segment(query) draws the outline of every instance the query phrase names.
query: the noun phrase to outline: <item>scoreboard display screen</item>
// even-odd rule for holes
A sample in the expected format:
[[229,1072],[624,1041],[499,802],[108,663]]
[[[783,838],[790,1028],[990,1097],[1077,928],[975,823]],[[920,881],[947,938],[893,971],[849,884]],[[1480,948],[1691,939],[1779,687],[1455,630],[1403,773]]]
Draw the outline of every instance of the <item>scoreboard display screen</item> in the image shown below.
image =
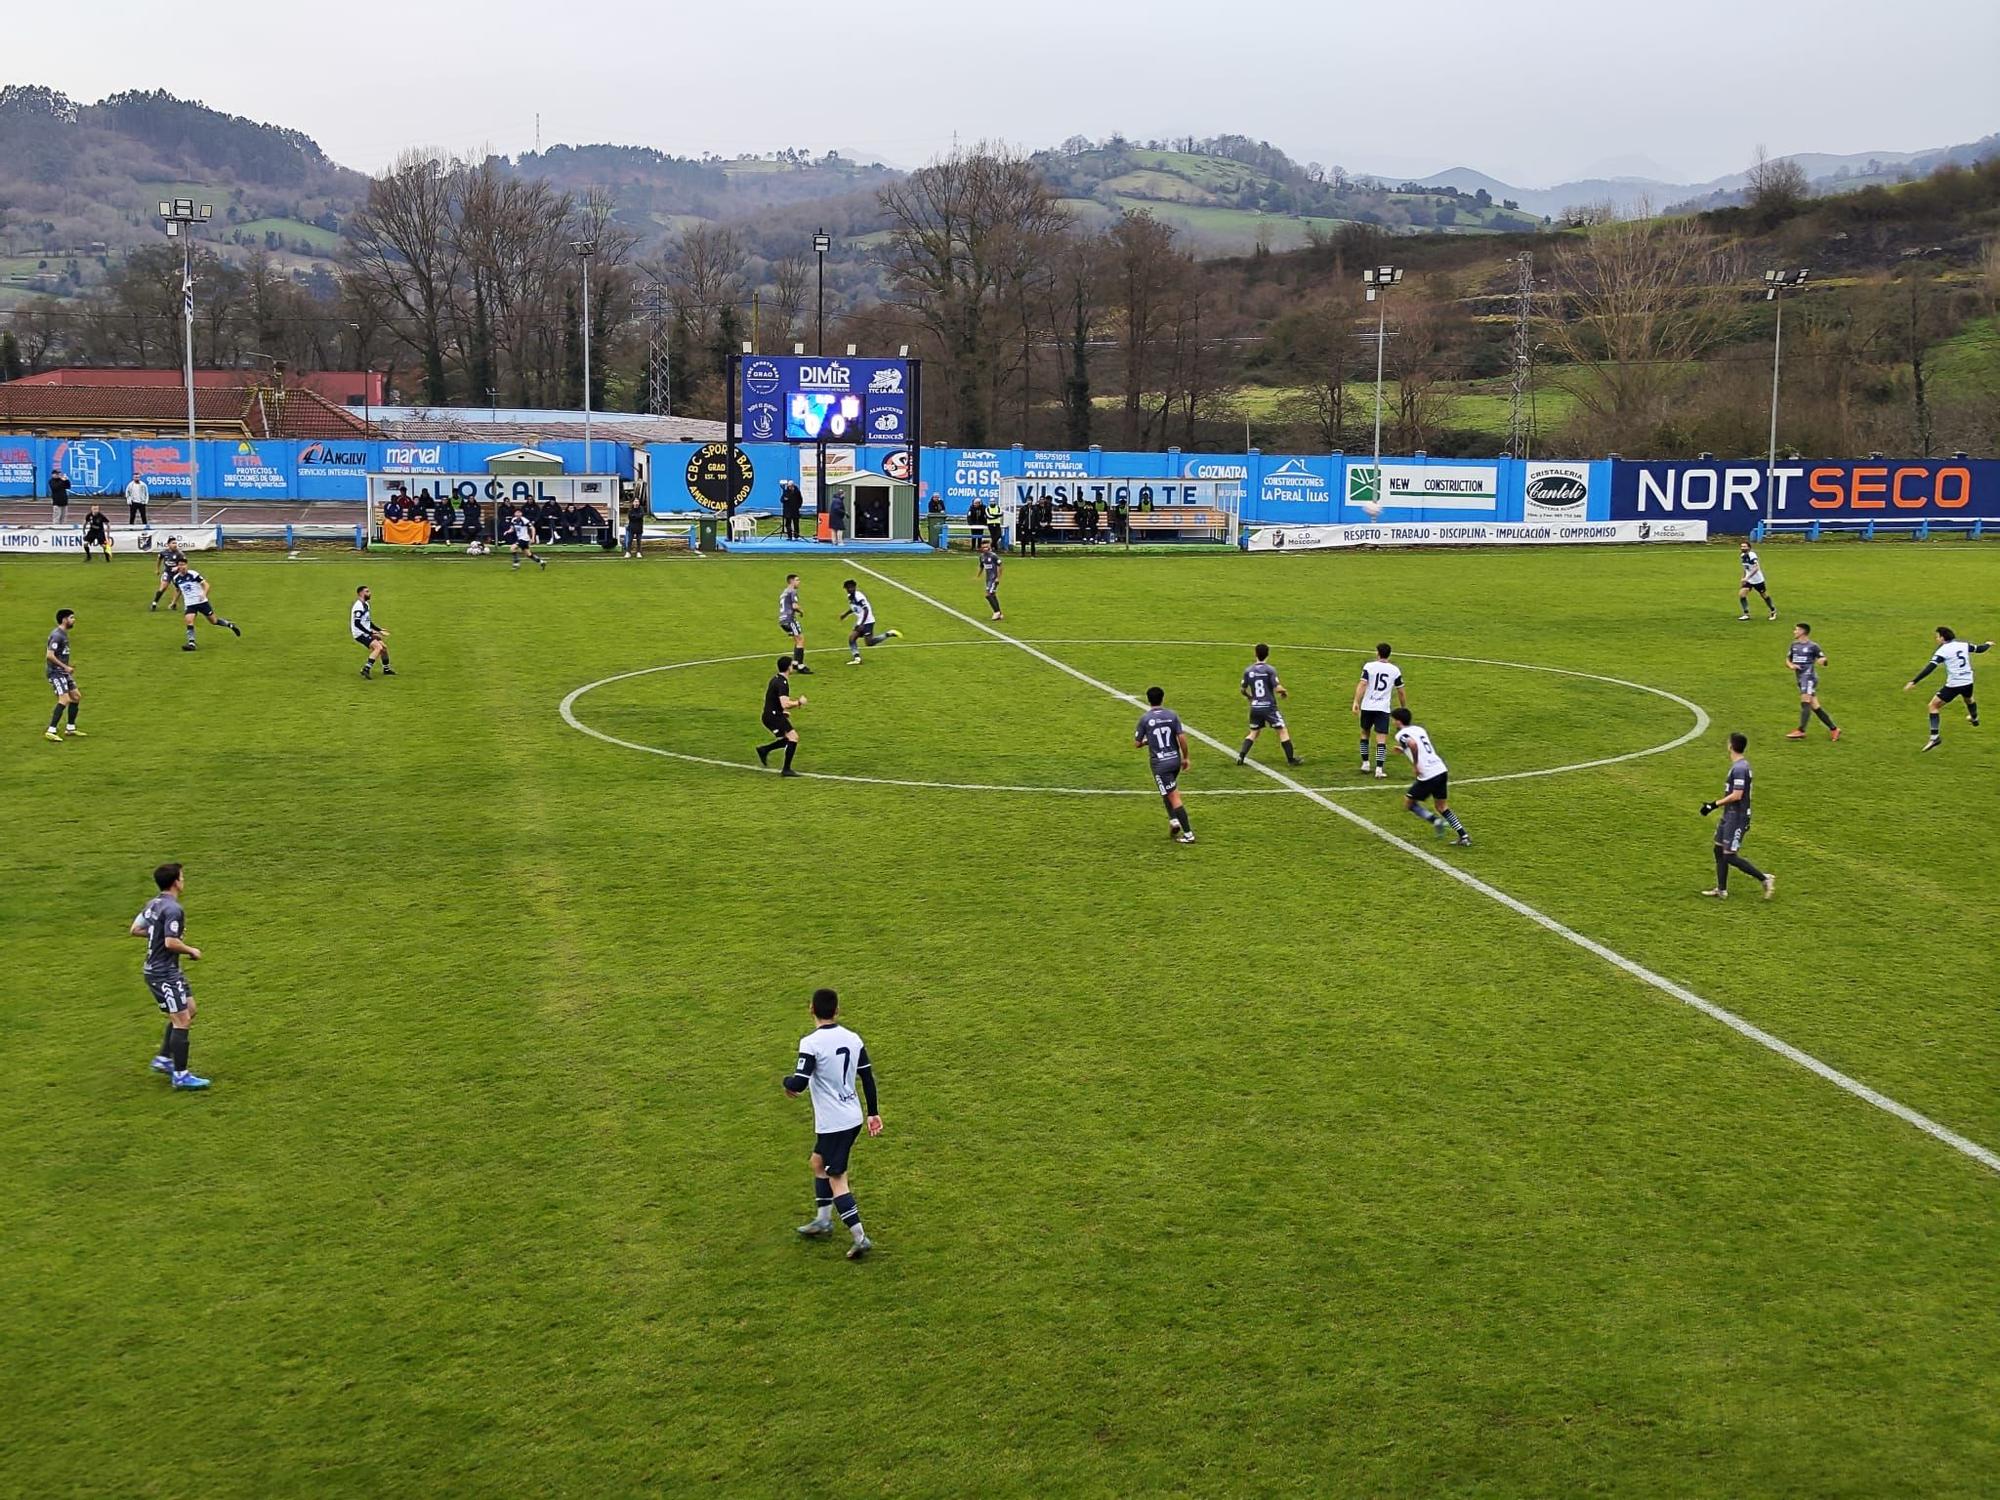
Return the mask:
[[864,420],[865,406],[862,396],[845,393],[794,391],[789,395],[786,417],[786,439],[795,442],[813,442],[856,443],[864,441],[865,427]]
[[899,445],[914,441],[912,378],[913,361],[754,355],[741,359],[739,393],[743,437],[750,441],[853,445]]

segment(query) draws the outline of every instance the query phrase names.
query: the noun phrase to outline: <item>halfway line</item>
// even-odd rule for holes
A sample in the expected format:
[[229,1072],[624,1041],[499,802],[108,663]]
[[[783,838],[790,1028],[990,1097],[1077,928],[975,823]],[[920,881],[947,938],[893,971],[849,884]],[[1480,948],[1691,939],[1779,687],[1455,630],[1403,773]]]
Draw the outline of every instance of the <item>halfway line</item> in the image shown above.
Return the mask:
[[[1854,1096],[1916,1128],[1995,1173],[2000,1175],[2000,1155],[1863,1083],[1724,1008],[1568,926],[1425,849],[1381,827],[1273,767],[1254,760],[1247,765],[1371,835],[1736,1032]],[[857,561],[851,566],[952,617],[1018,649],[1073,678],[1133,706],[1141,706],[1139,699],[900,581]],[[1184,722],[1188,734],[1223,755],[1234,755],[1234,748]]]

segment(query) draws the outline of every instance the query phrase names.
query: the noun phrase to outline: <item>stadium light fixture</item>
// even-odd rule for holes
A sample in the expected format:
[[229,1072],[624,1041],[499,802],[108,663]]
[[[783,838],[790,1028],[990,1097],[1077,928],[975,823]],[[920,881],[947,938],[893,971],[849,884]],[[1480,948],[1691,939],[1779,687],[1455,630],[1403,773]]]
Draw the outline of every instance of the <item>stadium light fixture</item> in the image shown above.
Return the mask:
[[159,201],[159,209],[168,238],[181,240],[183,251],[182,305],[184,328],[184,374],[186,393],[189,490],[189,524],[199,525],[199,464],[196,437],[195,390],[193,382],[193,315],[194,305],[191,232],[196,225],[206,223],[212,215],[212,205],[185,198]]
[[1378,302],[1377,366],[1375,386],[1374,475],[1376,505],[1381,505],[1384,493],[1381,472],[1381,437],[1383,406],[1384,355],[1386,342],[1386,294],[1388,289],[1399,283],[1403,276],[1403,268],[1387,265],[1365,268],[1362,274],[1367,300]]
[[830,248],[830,236],[822,229],[816,229],[812,242],[817,261],[817,331],[815,347],[815,354],[823,358],[825,325],[824,308],[824,278],[825,258]]
[[795,356],[803,356],[805,352],[805,344],[801,341],[796,341],[793,346],[793,351]]
[[1764,276],[1766,300],[1777,303],[1774,337],[1772,389],[1770,406],[1769,442],[1763,500],[1765,514],[1769,516],[1774,494],[1774,476],[1777,439],[1782,341],[1782,292],[1803,287],[1809,275],[1809,268],[1768,269]]
[[846,353],[847,357],[852,358],[856,356],[857,352],[857,346],[851,343],[846,346]]

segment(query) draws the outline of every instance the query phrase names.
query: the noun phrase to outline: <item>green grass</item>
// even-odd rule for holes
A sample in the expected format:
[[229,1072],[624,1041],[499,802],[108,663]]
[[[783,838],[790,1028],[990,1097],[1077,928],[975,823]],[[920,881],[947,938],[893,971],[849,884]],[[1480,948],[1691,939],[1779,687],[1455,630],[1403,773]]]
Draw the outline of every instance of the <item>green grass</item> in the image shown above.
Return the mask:
[[[1506,381],[1472,381],[1445,383],[1451,402],[1446,427],[1504,437],[1510,428],[1512,393]],[[1238,410],[1259,422],[1279,419],[1298,389],[1293,387],[1244,386],[1232,396]],[[1573,393],[1545,382],[1546,376],[1535,392],[1535,413],[1538,429],[1545,434],[1554,432],[1575,413],[1576,401]],[[1372,381],[1356,382],[1350,389],[1358,402],[1372,412],[1374,389]],[[1384,381],[1385,401],[1393,400],[1397,382]]]
[[[1170,845],[1121,702],[865,576],[882,619],[907,633],[855,671],[838,664],[839,560],[801,562],[813,653],[800,766],[815,772],[1144,791],[1128,798],[989,793],[776,778],[619,749],[564,726],[556,704],[578,685],[661,663],[730,659],[606,685],[577,707],[602,732],[686,754],[749,762],[783,562],[558,560],[545,574],[454,558],[204,556],[218,604],[247,628],[184,656],[144,563],[0,562],[4,806],[7,1210],[0,1466],[10,1493],[111,1495],[776,1494],[819,1474],[858,1494],[1988,1495],[2000,1463],[2000,1177],[1295,795],[1216,796],[1269,783],[1201,748],[1185,781],[1200,843]],[[1990,636],[2000,553],[1977,544],[1774,545],[1765,560],[1784,611],[1816,622],[1844,742],[1783,743],[1795,709],[1777,625],[1736,623],[1733,549],[1015,560],[1003,580],[1009,630],[1126,692],[1162,681],[1189,722],[1234,741],[1247,642],[1273,641],[1311,781],[1351,785],[1353,648],[1392,639],[1478,843],[1449,861],[1986,1145],[2000,1144],[2000,1032],[1994,1025],[2000,746],[1952,713],[1941,753],[1920,756],[1921,696],[1900,692],[1941,620]],[[791,1234],[806,1210],[807,1117],[778,1091],[814,983],[838,984],[879,1068],[888,1133],[857,1151],[854,1186],[881,1253],[861,1267]],[[186,860],[202,1097],[172,1096],[144,1067],[160,1031],[126,927],[162,858]],[[1701,902],[1725,729],[1746,728],[1759,777],[1751,857],[1780,873],[1778,901]],[[1547,779],[1474,780],[1660,744],[1689,727],[1685,710],[1632,690],[1421,653],[1605,672],[1686,695],[1715,717],[1697,744]],[[40,644],[56,605],[73,606],[87,741],[44,745]],[[363,683],[341,616],[364,580],[394,641],[398,678]],[[969,612],[980,604],[969,559],[868,562]],[[1405,838],[1426,832],[1373,782],[1336,800]]]
[[1969,399],[1982,397],[2000,401],[2000,320],[1986,318],[1971,321],[1955,336],[1935,346],[1931,352],[1931,376],[1939,393]]
[[260,238],[267,233],[276,232],[288,247],[297,243],[307,244],[314,252],[331,253],[339,247],[339,234],[299,220],[284,218],[261,218],[232,226],[232,232],[245,232]]

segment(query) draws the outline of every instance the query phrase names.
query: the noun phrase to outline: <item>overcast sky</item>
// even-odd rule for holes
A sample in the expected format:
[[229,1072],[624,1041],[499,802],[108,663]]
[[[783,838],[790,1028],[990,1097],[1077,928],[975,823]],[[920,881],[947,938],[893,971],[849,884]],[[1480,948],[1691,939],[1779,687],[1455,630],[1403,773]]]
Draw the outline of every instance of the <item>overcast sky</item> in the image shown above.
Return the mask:
[[533,147],[538,110],[543,142],[633,142],[680,154],[840,147],[907,167],[984,137],[1032,148],[1118,130],[1137,138],[1230,132],[1268,139],[1300,160],[1397,175],[1467,165],[1527,188],[1610,170],[1695,182],[1742,168],[1753,153],[1904,151],[1971,140],[2000,129],[2000,4],[1993,0],[1818,0],[1814,5],[1703,0],[1434,0],[1362,6],[1347,0],[1023,0],[981,6],[958,0],[735,0],[595,0],[165,8],[155,0],[75,0],[10,14],[0,81],[46,83],[87,102],[117,90],[162,87],[223,110],[304,130],[344,164],[375,171],[406,144],[519,152]]

